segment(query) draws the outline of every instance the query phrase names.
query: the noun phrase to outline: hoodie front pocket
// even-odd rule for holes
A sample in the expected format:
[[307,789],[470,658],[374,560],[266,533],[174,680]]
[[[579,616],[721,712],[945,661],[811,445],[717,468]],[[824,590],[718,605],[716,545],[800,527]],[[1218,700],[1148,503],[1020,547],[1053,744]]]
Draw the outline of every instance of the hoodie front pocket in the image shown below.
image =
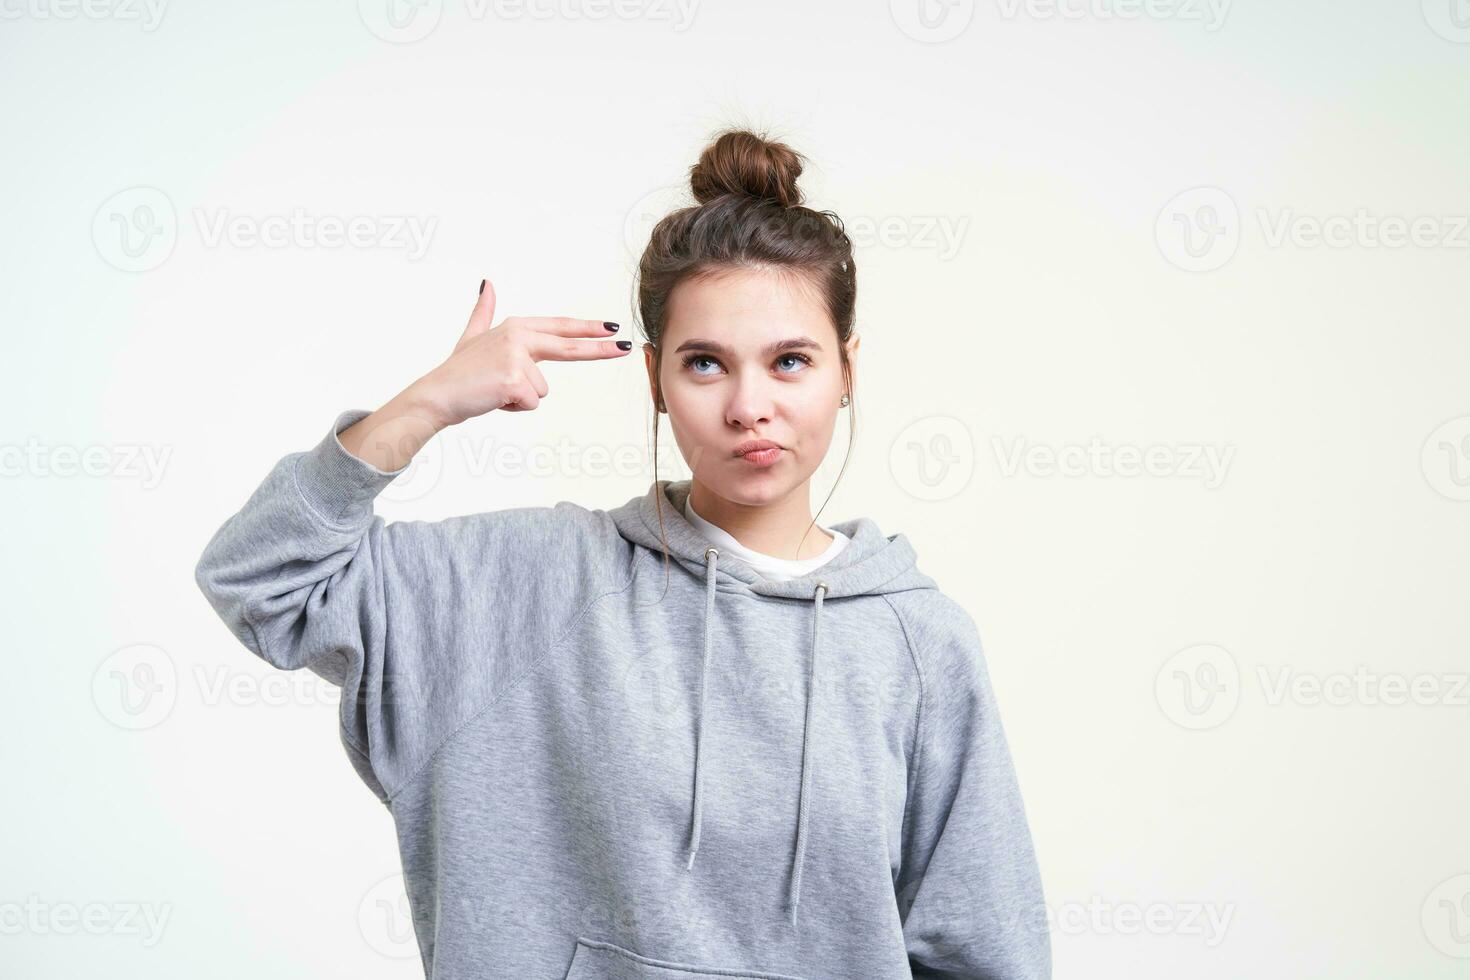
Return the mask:
[[669,961],[648,957],[608,942],[578,936],[574,957],[564,980],[701,980],[804,980],[792,975]]

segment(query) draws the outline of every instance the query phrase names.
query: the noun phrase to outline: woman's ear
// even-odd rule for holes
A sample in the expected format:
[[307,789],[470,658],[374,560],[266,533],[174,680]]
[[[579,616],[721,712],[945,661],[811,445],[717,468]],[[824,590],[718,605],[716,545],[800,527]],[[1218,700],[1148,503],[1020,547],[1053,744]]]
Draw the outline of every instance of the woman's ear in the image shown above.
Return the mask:
[[649,381],[651,397],[657,412],[661,413],[666,411],[659,396],[655,358],[656,350],[651,342],[645,342],[643,348],[645,355],[645,363]]

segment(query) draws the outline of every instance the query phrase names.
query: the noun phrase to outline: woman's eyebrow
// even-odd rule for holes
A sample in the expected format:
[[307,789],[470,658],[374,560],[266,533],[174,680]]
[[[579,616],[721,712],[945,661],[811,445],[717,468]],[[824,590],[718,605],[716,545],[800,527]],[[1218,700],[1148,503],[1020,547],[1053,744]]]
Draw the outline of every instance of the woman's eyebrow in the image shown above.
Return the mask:
[[[771,343],[761,350],[761,354],[769,356],[791,350],[807,348],[820,352],[822,348],[819,343],[809,337],[801,336]],[[697,338],[692,338],[679,345],[673,353],[677,353],[687,350],[704,350],[727,356],[733,356],[734,352],[731,348],[717,341]]]

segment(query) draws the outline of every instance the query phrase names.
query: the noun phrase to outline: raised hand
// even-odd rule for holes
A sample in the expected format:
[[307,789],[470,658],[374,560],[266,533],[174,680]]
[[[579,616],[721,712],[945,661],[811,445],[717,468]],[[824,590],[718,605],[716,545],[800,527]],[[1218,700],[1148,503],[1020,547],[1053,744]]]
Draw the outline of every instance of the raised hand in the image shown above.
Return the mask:
[[535,362],[546,360],[605,360],[628,355],[633,342],[606,339],[619,325],[603,321],[563,317],[510,317],[492,327],[496,301],[494,286],[486,279],[466,327],[448,358],[381,408],[337,434],[345,449],[384,471],[399,470],[437,431],[495,410],[533,411],[548,393],[548,384]]
[[632,342],[606,339],[618,326],[604,321],[562,317],[509,317],[492,327],[497,297],[492,283],[485,281],[465,329],[448,359],[419,381],[420,395],[437,408],[442,425],[453,425],[495,410],[533,411],[550,390],[536,362],[547,360],[576,361],[603,360],[622,357],[631,352]]

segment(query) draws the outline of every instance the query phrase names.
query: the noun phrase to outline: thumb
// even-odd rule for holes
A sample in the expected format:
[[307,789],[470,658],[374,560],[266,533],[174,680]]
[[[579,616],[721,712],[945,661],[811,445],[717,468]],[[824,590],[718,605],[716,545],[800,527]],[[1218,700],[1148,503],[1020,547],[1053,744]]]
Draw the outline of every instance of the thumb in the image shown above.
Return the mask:
[[481,285],[479,295],[461,339],[462,342],[487,331],[492,327],[496,301],[496,296],[493,284],[489,279],[483,279]]

